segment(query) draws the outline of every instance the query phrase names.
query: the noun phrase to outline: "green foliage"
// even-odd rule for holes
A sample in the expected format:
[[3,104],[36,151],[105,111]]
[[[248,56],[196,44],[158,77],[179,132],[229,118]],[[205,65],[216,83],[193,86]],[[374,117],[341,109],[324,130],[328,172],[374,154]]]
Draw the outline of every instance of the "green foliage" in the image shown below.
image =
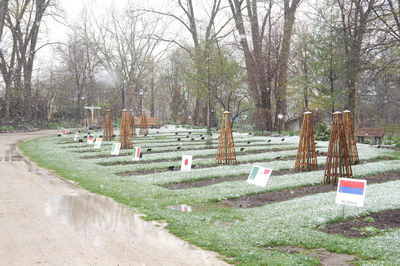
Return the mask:
[[321,141],[328,141],[330,136],[330,129],[325,123],[321,122],[319,124],[318,122],[317,128],[316,135],[315,139]]
[[1,126],[0,127],[0,131],[12,131],[14,128],[12,126],[8,125],[3,125]]

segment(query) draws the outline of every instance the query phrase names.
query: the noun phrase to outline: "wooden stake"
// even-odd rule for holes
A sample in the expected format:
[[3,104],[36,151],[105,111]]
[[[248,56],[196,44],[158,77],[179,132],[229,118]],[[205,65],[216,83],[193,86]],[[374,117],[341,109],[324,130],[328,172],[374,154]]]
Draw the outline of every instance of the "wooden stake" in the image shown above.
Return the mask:
[[144,135],[144,134],[148,134],[148,123],[146,113],[143,109],[141,118],[140,123],[140,130],[139,134]]
[[114,138],[112,122],[111,115],[111,111],[107,109],[106,114],[104,127],[103,134],[103,139],[106,141],[112,141]]
[[230,113],[226,111],[223,114],[220,133],[219,140],[218,148],[216,158],[216,164],[237,164],[233,137],[232,133],[232,129],[230,119]]
[[324,184],[337,184],[339,177],[345,177],[349,178],[352,177],[352,172],[351,163],[347,146],[346,137],[343,125],[342,114],[341,112],[336,112],[332,114],[332,126],[331,130],[329,143],[324,175]]
[[133,110],[131,110],[129,111],[130,117],[130,125],[131,137],[134,138],[132,137],[136,136],[136,130],[135,119],[134,115]]
[[358,151],[355,138],[354,131],[351,118],[351,112],[347,110],[343,112],[343,123],[346,136],[347,145],[350,155],[351,162],[354,164],[359,162]]
[[121,144],[121,149],[133,148],[132,140],[131,136],[130,127],[130,115],[128,110],[124,109],[123,111],[122,109],[122,115],[121,122],[119,139]]
[[303,121],[298,149],[297,156],[296,154],[295,170],[317,170],[318,168],[317,159],[315,149],[315,145],[314,138],[312,121],[311,116],[311,112],[305,112],[304,114]]

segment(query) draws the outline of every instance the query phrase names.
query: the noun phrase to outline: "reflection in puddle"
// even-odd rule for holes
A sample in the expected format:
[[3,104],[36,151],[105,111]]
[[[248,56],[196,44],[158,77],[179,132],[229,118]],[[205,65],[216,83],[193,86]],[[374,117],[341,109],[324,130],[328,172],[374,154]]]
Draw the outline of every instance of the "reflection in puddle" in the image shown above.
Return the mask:
[[127,206],[117,203],[111,199],[106,197],[90,193],[79,194],[71,191],[72,195],[63,195],[55,194],[49,195],[45,210],[47,216],[56,218],[63,225],[71,226],[74,232],[79,233],[84,240],[90,243],[94,246],[105,246],[113,243],[108,243],[111,234],[113,235],[112,239],[116,238],[120,240],[131,242],[141,241],[148,242],[152,242],[152,240],[160,241],[171,244],[175,246],[190,246],[185,242],[180,240],[170,235],[167,231],[160,228],[158,223],[144,221]]

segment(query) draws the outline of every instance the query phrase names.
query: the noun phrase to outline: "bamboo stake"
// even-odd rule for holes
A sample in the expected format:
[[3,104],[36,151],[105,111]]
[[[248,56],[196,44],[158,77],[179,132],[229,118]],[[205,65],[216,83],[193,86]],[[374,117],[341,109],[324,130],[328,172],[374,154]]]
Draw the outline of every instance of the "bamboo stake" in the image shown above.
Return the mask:
[[218,148],[216,156],[216,164],[237,164],[236,156],[233,137],[232,133],[232,129],[230,121],[230,113],[226,111],[223,114],[221,125]]
[[124,149],[133,148],[132,140],[131,136],[130,127],[130,115],[128,110],[124,109],[123,111],[122,109],[122,115],[121,122],[119,139],[121,144],[121,149]]
[[354,131],[351,118],[351,112],[347,110],[343,112],[343,123],[346,136],[346,140],[348,149],[350,154],[350,158],[352,163],[355,164],[359,162],[358,151],[354,133]]
[[112,141],[114,138],[112,122],[111,115],[111,111],[107,109],[106,114],[104,127],[103,134],[103,139],[106,141]]
[[311,115],[311,112],[305,112],[304,114],[303,121],[300,138],[296,159],[295,166],[295,170],[317,170],[318,168],[317,159],[315,150],[315,146],[313,130]]
[[146,134],[147,136],[148,132],[148,123],[146,113],[143,109],[140,123],[140,130],[139,134],[143,135]]
[[129,111],[130,117],[130,125],[131,137],[134,138],[132,137],[136,136],[136,130],[135,119],[134,115],[133,110],[131,110]]
[[347,146],[346,137],[343,125],[342,114],[341,112],[336,112],[332,114],[332,126],[331,130],[327,156],[325,167],[324,176],[324,184],[337,184],[339,177],[345,177],[349,178],[352,177],[352,173],[351,164],[350,158]]

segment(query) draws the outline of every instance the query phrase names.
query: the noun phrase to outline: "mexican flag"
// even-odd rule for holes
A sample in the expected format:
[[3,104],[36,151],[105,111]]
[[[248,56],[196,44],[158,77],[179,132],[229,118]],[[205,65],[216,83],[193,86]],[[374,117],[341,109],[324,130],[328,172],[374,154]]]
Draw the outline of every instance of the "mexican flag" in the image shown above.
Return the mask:
[[181,167],[181,171],[191,171],[192,159],[192,155],[183,155],[182,158]]
[[121,143],[113,143],[111,151],[111,155],[117,155],[118,157],[120,149],[121,145]]
[[135,147],[133,150],[133,159],[134,161],[138,161],[140,158],[140,152],[141,148],[139,147]]
[[266,185],[272,172],[272,169],[262,167],[254,165],[253,166],[252,171],[251,171],[249,176],[247,182],[248,183],[263,187],[266,187]]

